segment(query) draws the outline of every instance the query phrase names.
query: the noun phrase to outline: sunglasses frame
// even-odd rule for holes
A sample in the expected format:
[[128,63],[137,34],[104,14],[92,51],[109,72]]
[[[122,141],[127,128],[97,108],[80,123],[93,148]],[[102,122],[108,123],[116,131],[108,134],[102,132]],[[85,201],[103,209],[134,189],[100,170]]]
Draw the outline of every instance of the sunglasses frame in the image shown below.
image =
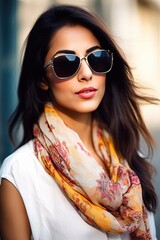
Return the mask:
[[[81,61],[84,59],[89,67],[93,72],[97,74],[101,74],[108,73],[110,71],[111,71],[113,64],[113,54],[110,50],[100,49],[98,50],[96,50],[87,54],[86,56],[81,58],[75,54],[65,53],[67,54],[63,53],[62,55],[62,53],[54,55],[51,59],[52,60],[47,61],[44,65],[44,69],[46,69],[50,64],[51,66],[53,71],[56,77],[60,79],[67,79],[72,77],[77,74],[77,73],[79,70],[81,65]],[[57,76],[56,71],[55,73],[54,67],[53,60],[58,57],[65,55],[72,55],[78,57],[80,61],[79,64],[79,65],[75,73],[67,77],[61,77]],[[99,51],[103,52],[104,51],[109,53],[111,57],[111,65],[109,69],[109,70],[102,72],[96,72],[90,65],[88,61],[88,56],[89,56],[95,52],[98,52]]]

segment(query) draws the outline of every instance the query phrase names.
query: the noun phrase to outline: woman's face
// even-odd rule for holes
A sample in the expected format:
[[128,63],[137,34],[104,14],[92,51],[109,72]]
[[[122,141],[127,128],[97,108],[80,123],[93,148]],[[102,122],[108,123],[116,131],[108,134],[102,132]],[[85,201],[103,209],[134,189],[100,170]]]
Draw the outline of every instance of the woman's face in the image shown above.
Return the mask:
[[[76,74],[68,79],[60,79],[56,77],[51,66],[48,66],[46,72],[49,84],[49,87],[53,96],[53,104],[59,113],[61,112],[69,114],[82,113],[90,113],[97,109],[104,95],[105,90],[105,86],[106,74],[97,74],[92,71],[84,59],[81,62],[81,66]],[[74,53],[81,58],[86,56],[90,52],[91,52],[95,49],[101,48],[99,42],[96,38],[91,31],[80,25],[74,26],[65,26],[63,27],[55,33],[50,43],[50,48],[46,57],[45,61],[48,61],[59,51],[66,53],[66,51],[70,51]]]

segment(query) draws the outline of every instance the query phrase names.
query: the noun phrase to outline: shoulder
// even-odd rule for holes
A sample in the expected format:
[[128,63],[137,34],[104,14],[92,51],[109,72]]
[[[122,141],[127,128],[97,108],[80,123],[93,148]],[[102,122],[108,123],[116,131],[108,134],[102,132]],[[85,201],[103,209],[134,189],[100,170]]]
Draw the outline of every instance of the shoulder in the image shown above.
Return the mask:
[[[1,171],[7,168],[13,167],[15,165],[23,165],[23,167],[26,163],[27,164],[29,158],[32,157],[32,158],[34,157],[33,142],[32,140],[30,141],[24,145],[19,148],[10,155],[5,159],[4,159],[1,169]],[[27,157],[27,162],[25,161],[26,159]]]
[[35,161],[36,157],[34,153],[33,145],[33,141],[30,141],[18,149],[10,155],[4,160],[0,170],[0,182],[2,178],[6,178],[7,179],[15,185],[16,175],[17,177],[25,172],[29,171],[29,169],[31,169],[33,164],[34,164],[37,162],[38,165],[38,161]]

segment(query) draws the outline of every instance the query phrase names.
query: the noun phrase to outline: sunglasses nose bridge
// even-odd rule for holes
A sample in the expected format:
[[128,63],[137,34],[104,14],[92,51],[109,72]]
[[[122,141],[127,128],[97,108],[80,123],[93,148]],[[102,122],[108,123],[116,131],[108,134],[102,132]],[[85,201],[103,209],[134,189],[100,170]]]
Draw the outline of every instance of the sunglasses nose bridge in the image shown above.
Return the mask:
[[80,60],[80,64],[82,61],[83,60],[87,61],[87,56],[79,58]]
[[89,68],[90,68],[90,65],[88,61],[88,57],[87,59],[88,56],[87,56],[80,58],[79,56],[80,61],[79,68],[81,67],[82,61],[82,60],[86,60],[85,61]]

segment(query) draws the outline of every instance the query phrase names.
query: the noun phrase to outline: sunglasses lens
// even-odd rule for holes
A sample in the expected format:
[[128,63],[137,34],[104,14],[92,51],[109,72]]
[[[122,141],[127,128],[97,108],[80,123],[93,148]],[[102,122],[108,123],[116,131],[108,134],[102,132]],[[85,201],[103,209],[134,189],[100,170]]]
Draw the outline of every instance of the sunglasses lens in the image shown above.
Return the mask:
[[80,62],[79,58],[76,56],[72,54],[64,54],[66,55],[62,55],[54,58],[53,61],[54,70],[57,76],[57,77],[62,78],[66,78],[71,76],[75,74],[79,66]]
[[110,51],[103,50],[99,50],[99,51],[92,52],[92,53],[88,55],[88,62],[93,71],[97,72],[98,73],[103,73],[107,72],[111,69],[112,65],[112,56],[110,52]]

